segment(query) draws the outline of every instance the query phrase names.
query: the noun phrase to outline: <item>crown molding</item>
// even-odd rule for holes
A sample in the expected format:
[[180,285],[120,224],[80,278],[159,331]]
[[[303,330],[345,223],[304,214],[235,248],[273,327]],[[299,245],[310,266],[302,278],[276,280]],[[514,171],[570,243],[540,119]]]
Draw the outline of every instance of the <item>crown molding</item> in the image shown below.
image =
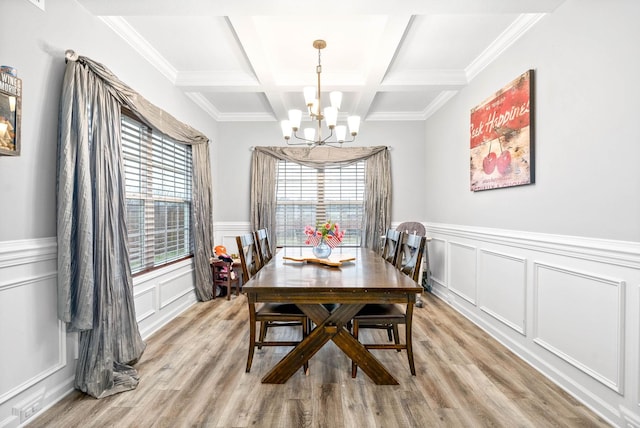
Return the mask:
[[513,44],[547,14],[544,13],[532,13],[528,14],[522,14],[485,49],[465,70],[467,78],[469,82],[490,64],[494,61],[508,48]]
[[102,16],[98,18],[101,20],[127,43],[139,54],[145,59],[171,82],[175,84],[177,73],[176,69],[136,31],[134,30],[124,18],[117,16]]
[[425,120],[432,116],[434,114],[442,107],[453,97],[459,92],[455,90],[450,90],[448,91],[442,91],[427,107],[424,111],[423,114]]
[[199,92],[185,92],[185,95],[192,100],[195,104],[201,108],[216,121],[220,121],[221,113]]

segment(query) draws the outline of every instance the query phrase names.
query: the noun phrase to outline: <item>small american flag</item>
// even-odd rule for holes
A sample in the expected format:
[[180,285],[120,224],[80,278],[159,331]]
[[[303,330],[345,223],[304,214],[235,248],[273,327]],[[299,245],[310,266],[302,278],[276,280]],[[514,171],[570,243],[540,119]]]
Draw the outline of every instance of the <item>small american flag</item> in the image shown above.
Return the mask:
[[341,241],[336,237],[332,235],[327,235],[326,239],[325,240],[327,244],[330,248],[334,248],[338,246],[339,245]]
[[313,246],[315,246],[319,244],[321,240],[321,238],[314,234],[315,235],[308,235],[305,244]]

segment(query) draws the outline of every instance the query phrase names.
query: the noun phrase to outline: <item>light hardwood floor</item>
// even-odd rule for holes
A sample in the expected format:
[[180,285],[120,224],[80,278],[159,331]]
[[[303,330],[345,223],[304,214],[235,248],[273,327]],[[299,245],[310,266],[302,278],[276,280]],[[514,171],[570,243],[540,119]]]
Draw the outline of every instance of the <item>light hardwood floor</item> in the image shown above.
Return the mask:
[[[300,370],[285,385],[262,385],[259,380],[290,348],[264,348],[256,351],[251,373],[245,373],[248,338],[248,318],[246,296],[242,296],[196,304],[147,340],[146,350],[137,366],[141,379],[136,390],[97,400],[75,391],[32,422],[29,427],[387,427],[604,427],[609,425],[440,300],[430,295],[423,295],[424,307],[414,310],[414,350],[417,376],[411,377],[405,352],[372,351],[399,380],[400,386],[377,386],[360,370],[356,379],[350,378],[350,362],[331,342],[310,360],[310,373],[307,377]],[[279,327],[268,334],[297,337],[299,330]],[[365,339],[368,334],[386,334],[380,331],[363,332],[360,338]]]

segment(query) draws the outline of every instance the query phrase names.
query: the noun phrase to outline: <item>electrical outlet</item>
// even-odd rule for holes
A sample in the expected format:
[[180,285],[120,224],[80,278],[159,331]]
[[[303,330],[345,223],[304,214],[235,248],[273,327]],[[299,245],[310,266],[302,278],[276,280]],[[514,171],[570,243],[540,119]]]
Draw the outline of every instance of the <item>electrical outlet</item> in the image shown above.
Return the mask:
[[37,393],[26,399],[12,408],[12,414],[15,416],[19,416],[21,425],[23,423],[37,413],[42,409],[45,391],[44,389],[40,389]]
[[29,0],[31,3],[35,5],[42,10],[45,11],[45,0]]

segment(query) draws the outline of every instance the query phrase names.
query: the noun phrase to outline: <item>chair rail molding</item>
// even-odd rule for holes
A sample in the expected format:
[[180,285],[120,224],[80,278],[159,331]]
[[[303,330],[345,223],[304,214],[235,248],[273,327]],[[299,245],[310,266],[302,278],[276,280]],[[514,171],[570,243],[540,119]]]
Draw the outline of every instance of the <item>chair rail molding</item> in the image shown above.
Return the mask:
[[0,242],[0,269],[16,266],[30,264],[57,258],[57,241],[55,237],[47,238],[24,240],[8,241]]
[[610,240],[573,236],[559,235],[520,231],[485,228],[455,225],[426,223],[428,236],[441,234],[515,247],[523,248],[560,255],[564,255],[575,258],[583,258],[636,269],[640,269],[640,242]]
[[229,253],[238,253],[236,241],[235,237],[251,232],[251,226],[250,222],[215,222],[213,226],[214,232],[214,245],[224,245]]

